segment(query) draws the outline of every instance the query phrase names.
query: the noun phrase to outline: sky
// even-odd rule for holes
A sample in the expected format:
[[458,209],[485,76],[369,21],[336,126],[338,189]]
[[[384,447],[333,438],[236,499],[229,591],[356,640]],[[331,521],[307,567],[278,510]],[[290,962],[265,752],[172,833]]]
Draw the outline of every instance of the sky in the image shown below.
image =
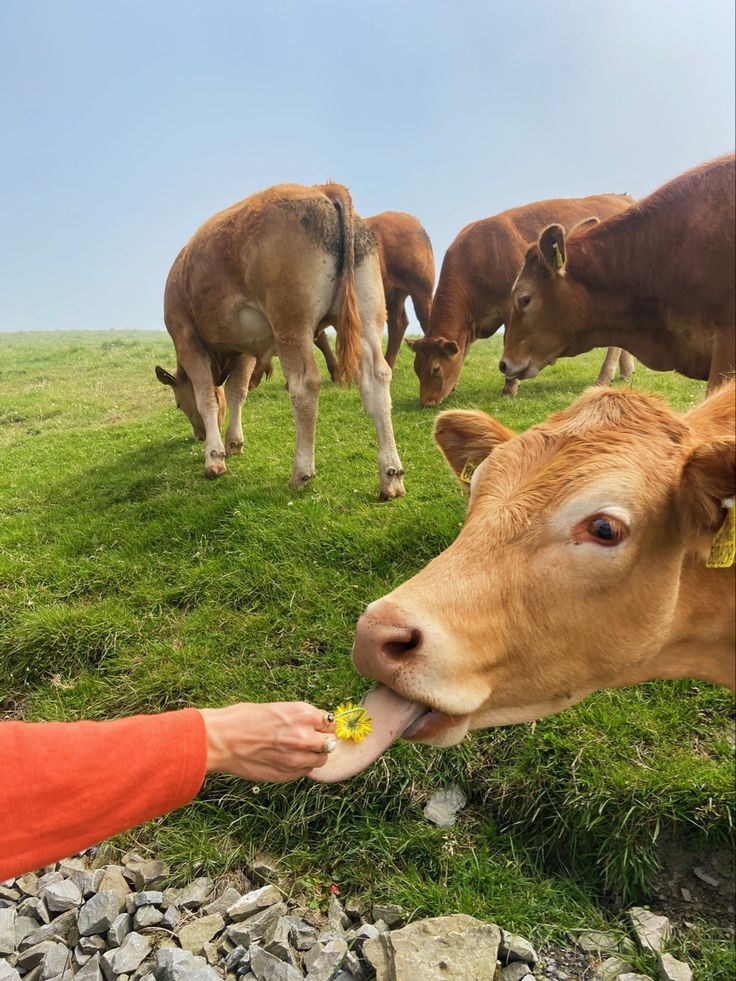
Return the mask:
[[359,214],[399,209],[418,215],[433,241],[438,270],[445,250],[465,223],[535,199],[606,192],[648,193],[673,175],[734,148],[734,10],[732,0],[367,0],[108,0],[1,0],[0,25],[0,330],[162,328],[162,289],[173,258],[204,218],[255,191],[284,180],[310,184],[332,179],[349,185]]

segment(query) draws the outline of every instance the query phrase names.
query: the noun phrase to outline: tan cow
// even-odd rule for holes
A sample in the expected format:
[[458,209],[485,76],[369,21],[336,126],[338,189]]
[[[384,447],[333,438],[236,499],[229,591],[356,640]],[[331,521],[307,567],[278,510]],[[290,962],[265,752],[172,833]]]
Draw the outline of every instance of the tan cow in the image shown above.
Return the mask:
[[[606,194],[580,198],[546,200],[508,210],[498,215],[471,223],[458,234],[444,257],[426,336],[417,340],[406,341],[415,353],[414,368],[420,382],[420,400],[423,405],[439,405],[455,388],[463,364],[472,343],[477,339],[491,337],[504,324],[508,326],[511,310],[511,290],[529,244],[552,220],[576,224],[592,215],[603,219],[619,213],[634,202],[628,195]],[[607,356],[596,383],[608,385],[613,378],[620,358],[622,378],[629,378],[634,370],[633,358],[618,349],[612,349]],[[502,394],[516,395],[518,380],[507,379]]]
[[575,355],[598,346],[613,344],[623,346],[652,369],[677,371],[689,377],[709,380],[709,391],[733,371],[736,363],[735,238],[736,212],[736,168],[733,154],[689,170],[622,213],[599,224],[585,224],[567,236],[561,224],[549,225],[528,252],[512,292],[512,312],[500,368],[506,377],[530,378],[559,357]]
[[[377,245],[387,311],[388,341],[385,357],[388,364],[393,369],[409,322],[405,307],[407,297],[411,297],[415,313],[422,329],[426,333],[429,327],[430,313],[435,275],[433,250],[429,236],[417,218],[407,213],[388,211],[362,219],[373,234]],[[315,342],[323,353],[330,375],[334,378],[334,362],[326,334],[321,333]]]
[[[176,348],[177,370],[174,376],[156,366],[158,380],[172,387],[177,404],[190,419],[196,436],[205,440],[205,474],[213,478],[226,472],[225,456],[243,452],[241,412],[253,368],[278,354],[288,383],[296,429],[296,448],[290,486],[300,488],[314,477],[314,444],[320,376],[312,354],[314,337],[327,324],[336,325],[338,357],[343,375],[357,378],[363,405],[376,426],[381,498],[403,496],[403,472],[395,444],[391,419],[390,370],[380,352],[385,306],[375,241],[364,223],[354,214],[348,189],[336,184],[307,187],[286,183],[255,194],[208,219],[179,254],[168,277],[165,294],[165,322]],[[223,384],[230,415],[225,448],[221,438],[217,388]]]
[[[694,677],[732,687],[736,684],[734,568],[710,568],[705,565],[717,536],[724,535],[728,501],[736,493],[735,392],[732,381],[690,412],[679,416],[655,397],[632,391],[589,389],[570,407],[519,436],[480,411],[444,412],[437,420],[435,437],[456,475],[465,480],[473,468],[467,517],[457,540],[418,574],[369,606],[357,625],[353,659],[359,672],[382,683],[368,698],[368,710],[377,725],[361,753],[340,750],[319,779],[340,779],[364,767],[398,735],[439,746],[455,745],[468,730],[533,720],[563,710],[597,689],[630,685],[653,679]],[[625,630],[611,630],[611,623],[625,624]]]

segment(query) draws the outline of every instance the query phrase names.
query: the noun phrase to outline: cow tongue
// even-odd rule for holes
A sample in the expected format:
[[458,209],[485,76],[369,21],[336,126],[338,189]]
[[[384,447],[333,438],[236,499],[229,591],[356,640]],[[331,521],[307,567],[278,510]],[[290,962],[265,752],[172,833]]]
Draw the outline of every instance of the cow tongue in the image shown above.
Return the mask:
[[309,775],[314,781],[329,783],[343,780],[356,774],[369,766],[418,719],[429,710],[424,706],[404,699],[387,687],[380,685],[372,689],[361,702],[372,722],[372,731],[359,744],[349,740],[338,740],[338,745],[330,755],[325,765],[312,771]]

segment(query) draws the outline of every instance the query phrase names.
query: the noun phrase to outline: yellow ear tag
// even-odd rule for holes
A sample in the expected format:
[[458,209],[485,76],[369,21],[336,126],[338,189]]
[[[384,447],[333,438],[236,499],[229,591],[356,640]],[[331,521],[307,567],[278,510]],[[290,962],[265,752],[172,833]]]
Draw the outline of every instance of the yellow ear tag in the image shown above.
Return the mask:
[[466,461],[465,465],[459,475],[459,480],[469,486],[473,475],[478,466],[477,462]]
[[558,244],[554,242],[553,249],[555,257],[556,267],[559,269],[563,267],[564,261]]
[[734,498],[727,498],[721,503],[727,512],[724,522],[714,537],[711,550],[706,562],[706,568],[727,568],[736,565],[736,518],[734,504]]

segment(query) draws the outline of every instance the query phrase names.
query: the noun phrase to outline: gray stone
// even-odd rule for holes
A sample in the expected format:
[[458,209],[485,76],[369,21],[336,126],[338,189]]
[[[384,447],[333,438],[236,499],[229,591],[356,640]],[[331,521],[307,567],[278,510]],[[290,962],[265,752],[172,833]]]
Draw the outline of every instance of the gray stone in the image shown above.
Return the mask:
[[329,900],[327,918],[327,925],[329,929],[333,930],[348,929],[351,925],[351,921],[344,909],[340,901],[336,895],[331,894]]
[[641,907],[635,907],[627,911],[638,941],[642,949],[656,953],[663,950],[671,936],[671,925],[667,917],[656,915]]
[[93,954],[96,952],[104,950],[107,945],[103,937],[96,935],[80,938],[78,946],[80,949],[86,953]]
[[358,956],[352,951],[348,950],[342,966],[343,971],[349,973],[355,978],[364,979],[364,973]]
[[125,904],[128,913],[133,914],[137,908],[150,905],[159,906],[163,904],[163,893],[159,891],[151,890],[129,893],[125,898]]
[[106,951],[100,956],[99,965],[100,970],[106,981],[115,981],[116,973],[114,970],[114,961],[118,948]]
[[498,957],[502,964],[507,964],[510,962],[525,962],[532,965],[536,963],[538,959],[538,955],[531,943],[521,936],[515,935],[507,931],[501,930],[501,940],[499,948]]
[[160,925],[166,929],[173,931],[176,929],[181,920],[181,914],[175,906],[168,906],[163,915]]
[[47,907],[52,912],[61,912],[78,907],[82,902],[82,895],[80,890],[76,884],[70,880],[66,879],[49,885],[44,892],[44,896]]
[[[212,880],[206,877],[199,877],[179,892],[177,905],[190,909],[197,909],[205,903],[209,895],[212,891],[213,885]],[[165,905],[172,905],[168,901]]]
[[125,862],[124,875],[135,887],[139,891],[155,889],[161,886],[169,876],[170,872],[169,866],[159,860],[136,858],[131,858]]
[[374,924],[365,923],[355,931],[356,941],[359,948],[367,940],[377,939],[380,935],[380,932]]
[[658,971],[660,981],[692,981],[693,976],[692,971],[688,964],[678,960],[668,953],[660,953],[658,956]]
[[386,922],[382,919],[374,921],[373,925],[380,934],[389,932],[390,928]]
[[705,884],[713,888],[718,888],[720,884],[720,881],[707,873],[702,867],[695,867],[693,870],[693,874],[701,881]]
[[274,885],[265,885],[242,896],[227,909],[227,914],[231,921],[239,922],[261,909],[279,903],[282,897],[280,892]]
[[317,937],[317,930],[300,917],[289,915],[284,918],[289,927],[289,939],[291,946],[300,951],[308,950],[315,941]]
[[117,865],[109,865],[103,868],[103,873],[97,887],[97,892],[101,892],[112,891],[117,893],[123,900],[131,891],[130,887],[123,874],[122,867]]
[[287,906],[283,903],[278,903],[263,909],[245,921],[238,922],[228,927],[226,931],[229,938],[236,944],[241,944],[249,947],[254,941],[262,939],[266,931],[272,922],[287,913]]
[[225,924],[222,916],[216,913],[190,921],[179,929],[179,941],[182,948],[198,955],[202,950],[204,944],[209,941],[224,928]]
[[160,924],[163,919],[163,913],[154,906],[143,906],[136,910],[133,920],[134,929],[138,930]]
[[378,978],[417,979],[424,981],[455,977],[470,981],[488,981],[493,973],[501,938],[499,928],[463,914],[421,920],[395,931],[365,942],[363,948],[364,955],[377,971]]
[[18,904],[17,913],[23,915],[32,916],[41,923],[46,924],[50,923],[50,916],[44,900],[36,897],[28,897]]
[[0,981],[20,981],[20,976],[17,970],[9,965],[6,961],[0,960]]
[[207,942],[203,945],[202,954],[209,965],[215,967],[219,965],[220,961],[220,956],[217,948],[213,942]]
[[92,934],[103,933],[109,929],[113,921],[121,911],[123,900],[117,891],[111,890],[106,890],[98,893],[85,903],[80,910],[78,923],[80,936],[87,936]]
[[247,952],[245,947],[242,945],[237,945],[227,956],[225,959],[225,967],[228,971],[232,971],[236,967],[243,962],[246,957]]
[[53,921],[38,928],[24,938],[19,945],[19,949],[24,950],[48,940],[64,942],[73,947],[79,939],[76,910],[69,910],[56,917]]
[[253,862],[250,867],[250,872],[254,880],[263,883],[277,879],[279,875],[279,860],[269,855],[262,854],[255,857]]
[[132,921],[131,916],[124,912],[117,915],[111,924],[107,934],[108,942],[111,947],[120,947],[124,938],[132,931]]
[[218,913],[224,916],[229,908],[233,906],[241,897],[241,893],[236,889],[232,887],[228,887],[222,894],[203,907],[203,912],[207,915]]
[[616,981],[652,981],[650,976],[633,972],[626,972],[616,976]]
[[520,961],[509,963],[506,967],[502,968],[498,977],[499,981],[524,981],[531,978],[533,981],[533,977],[530,973],[529,965],[526,962]]
[[[15,923],[15,932],[16,946],[19,946],[22,941],[31,933],[39,927],[38,921],[31,917],[25,916],[16,916]],[[2,952],[2,946],[0,946],[0,952]]]
[[36,895],[41,899],[45,894],[45,892],[49,885],[63,881],[63,875],[58,871],[53,871],[45,874],[38,878],[36,885]]
[[45,940],[37,944],[32,946],[27,949],[18,955],[16,965],[18,969],[24,972],[29,971],[41,963],[46,953],[58,945],[52,940]]
[[57,943],[47,950],[42,959],[42,969],[41,976],[44,981],[63,975],[70,964],[71,957],[70,952],[64,944]]
[[198,969],[188,976],[188,981],[221,981],[221,975],[212,967],[205,964],[205,966]]
[[574,944],[583,952],[596,954],[612,952],[618,952],[620,946],[618,938],[611,934],[602,931],[594,930],[580,930],[578,931],[570,931],[568,935]]
[[303,976],[301,971],[284,962],[253,943],[249,949],[251,971],[258,981],[303,981]]
[[289,940],[290,926],[286,915],[273,920],[264,933],[263,947],[267,952],[296,967],[297,963],[291,949]]
[[199,956],[195,957],[191,952],[171,947],[166,947],[156,950],[154,972],[159,981],[183,981],[195,971],[207,965],[204,958]]
[[401,906],[394,904],[374,904],[372,908],[372,915],[374,922],[379,921],[383,921],[391,929],[402,926],[406,921],[406,912]]
[[347,943],[343,940],[338,938],[329,941],[309,964],[309,970],[306,977],[310,981],[333,981],[340,969],[347,953]]
[[634,970],[633,966],[617,956],[613,956],[604,960],[596,969],[592,976],[591,981],[617,981],[619,975],[625,972],[630,972]]
[[0,909],[0,955],[13,953],[16,949],[18,941],[16,930],[16,911],[14,907],[10,907],[6,909]]
[[139,966],[151,950],[151,942],[149,938],[135,932],[132,932],[125,936],[121,945],[115,952],[113,966],[115,974],[129,974]]
[[16,879],[15,885],[25,896],[36,896],[37,892],[37,888],[38,876],[34,873],[29,873]]
[[457,812],[466,805],[467,799],[462,790],[457,785],[453,784],[434,791],[423,811],[425,818],[431,822],[441,827],[450,827],[455,825]]

